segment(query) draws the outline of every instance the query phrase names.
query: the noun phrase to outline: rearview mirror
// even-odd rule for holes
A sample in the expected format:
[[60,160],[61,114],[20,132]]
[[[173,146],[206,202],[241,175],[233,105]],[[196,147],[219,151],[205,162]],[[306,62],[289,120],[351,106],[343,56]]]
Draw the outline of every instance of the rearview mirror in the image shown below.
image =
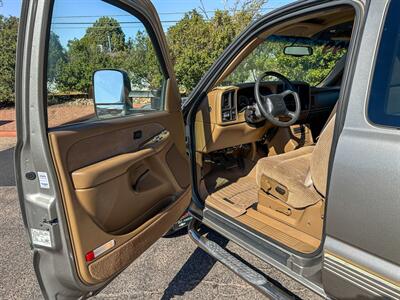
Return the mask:
[[299,57],[305,56],[309,56],[313,54],[313,50],[311,47],[305,46],[288,46],[284,48],[284,54],[287,55]]
[[130,84],[128,76],[126,72],[120,70],[106,69],[98,70],[93,73],[93,96],[97,118],[107,118],[121,116],[126,114],[128,102],[128,97],[130,90]]

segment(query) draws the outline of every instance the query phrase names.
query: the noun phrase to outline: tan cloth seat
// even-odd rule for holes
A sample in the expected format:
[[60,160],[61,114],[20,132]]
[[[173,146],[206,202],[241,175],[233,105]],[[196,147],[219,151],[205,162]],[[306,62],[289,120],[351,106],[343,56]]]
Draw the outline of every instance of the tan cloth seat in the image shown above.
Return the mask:
[[329,158],[332,143],[335,119],[335,115],[333,115],[328,122],[315,146],[304,147],[284,154],[264,158],[259,160],[256,167],[256,173],[257,183],[260,188],[285,202],[290,206],[299,209],[312,205],[325,198],[326,193]]

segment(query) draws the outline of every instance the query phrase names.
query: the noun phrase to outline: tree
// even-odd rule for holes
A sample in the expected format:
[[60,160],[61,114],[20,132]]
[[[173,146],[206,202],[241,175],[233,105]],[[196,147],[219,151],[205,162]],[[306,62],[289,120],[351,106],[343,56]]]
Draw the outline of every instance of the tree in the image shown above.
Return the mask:
[[0,15],[0,84],[0,105],[2,104],[6,105],[14,103],[15,95],[14,81],[15,75],[15,67],[16,49],[18,26],[18,18],[14,17],[10,17],[8,18]]
[[120,24],[116,19],[109,17],[101,17],[97,19],[93,25],[87,29],[84,38],[89,45],[96,47],[100,47],[102,51],[111,53],[112,52],[117,52],[122,51],[126,49],[125,39],[125,35],[121,28]]
[[[101,17],[90,27],[82,38],[69,41],[67,51],[63,50],[56,35],[51,35],[51,45],[50,60],[56,63],[49,65],[49,79],[54,78],[57,88],[62,91],[74,91],[85,92],[90,88],[93,71],[103,68],[115,68],[127,71],[134,87],[141,89],[145,88],[156,89],[161,86],[162,76],[158,59],[151,40],[145,31],[138,31],[135,37],[126,41],[125,36],[118,21],[109,17]],[[227,6],[222,10],[217,10],[211,18],[206,13],[203,5],[204,15],[195,9],[184,15],[183,19],[168,29],[167,34],[171,55],[179,85],[189,93],[214,62],[242,30],[253,20],[259,16],[262,7],[267,0],[236,0],[232,6]],[[260,70],[272,70],[280,72],[292,79],[301,79],[315,85],[328,74],[336,62],[345,52],[343,48],[339,51],[325,51],[324,45],[313,45],[314,55],[307,57],[294,57],[283,54],[283,47],[295,43],[307,44],[307,40],[277,38],[272,36],[266,42],[259,45],[229,77],[224,83],[233,83],[242,82],[250,79],[254,81]]]
[[190,92],[204,74],[232,41],[253,19],[258,17],[262,6],[267,2],[264,0],[237,0],[232,7],[225,6],[224,10],[217,10],[212,18],[204,17],[201,13],[196,10],[187,13],[181,21],[170,27],[167,33],[167,37],[171,52],[179,85]]
[[[313,86],[318,85],[329,73],[340,58],[345,54],[347,47],[340,42],[294,38],[274,36],[270,36],[265,42],[259,45],[256,49],[241,62],[238,66],[223,82],[227,85],[242,82],[255,81],[262,71],[275,71],[284,75],[290,79],[304,81]],[[292,44],[303,45],[308,45],[313,48],[313,54],[309,56],[297,57],[284,54],[284,47]]]
[[[162,75],[157,57],[151,41],[147,33],[139,31],[133,39],[125,40],[125,36],[118,21],[109,17],[101,17],[90,27],[82,38],[69,41],[66,53],[62,49],[57,36],[52,35],[50,50],[49,79],[59,91],[75,91],[84,92],[88,90],[91,84],[91,77],[94,70],[104,68],[119,68],[128,72],[133,85],[139,88],[146,88],[155,89],[161,86]],[[216,12],[210,20],[206,20],[197,10],[187,13],[182,20],[170,28],[167,32],[179,84],[188,91],[192,89],[215,60],[245,26],[255,17],[266,0],[236,0],[233,7],[228,8]]]
[[55,79],[56,85],[59,90],[68,92],[72,91],[87,92],[91,84],[93,72],[99,69],[106,68],[120,68],[124,69],[124,59],[120,59],[126,49],[125,36],[118,21],[112,18],[106,17],[100,17],[91,27],[87,28],[85,35],[80,39],[75,39],[68,42],[67,60],[58,63],[56,69],[57,75]]
[[128,41],[128,50],[126,59],[124,66],[130,77],[131,83],[138,88],[144,88],[157,89],[161,87],[163,79],[158,59],[154,48],[152,42],[147,34],[142,31],[138,31],[134,39]]
[[184,15],[183,19],[169,29],[167,35],[168,40],[178,82],[182,86],[189,91],[195,86],[209,66],[211,65],[213,61],[214,45],[211,45],[210,38],[211,31],[210,26],[201,14],[194,10]]
[[48,82],[52,83],[55,80],[57,72],[57,65],[67,61],[67,57],[65,51],[60,42],[59,37],[58,35],[51,31],[50,33],[49,42],[48,61],[48,65],[47,72]]

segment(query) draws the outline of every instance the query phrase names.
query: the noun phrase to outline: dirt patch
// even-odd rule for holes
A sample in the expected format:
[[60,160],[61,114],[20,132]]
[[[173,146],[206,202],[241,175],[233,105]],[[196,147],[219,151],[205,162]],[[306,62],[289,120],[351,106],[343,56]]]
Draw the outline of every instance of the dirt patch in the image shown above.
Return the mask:
[[[80,122],[94,117],[95,113],[94,106],[89,103],[67,103],[54,105],[48,107],[48,116],[49,128],[51,128],[65,124]],[[15,132],[16,128],[15,115],[15,108],[2,108],[0,111],[0,133],[11,132]]]
[[15,109],[13,108],[1,108],[0,111],[0,131],[15,131]]
[[53,105],[48,108],[48,116],[49,128],[51,128],[65,124],[75,123],[83,121],[95,117],[95,113],[94,106],[90,104],[85,105],[85,104],[81,105],[77,104],[74,105],[70,104],[60,104],[58,105]]

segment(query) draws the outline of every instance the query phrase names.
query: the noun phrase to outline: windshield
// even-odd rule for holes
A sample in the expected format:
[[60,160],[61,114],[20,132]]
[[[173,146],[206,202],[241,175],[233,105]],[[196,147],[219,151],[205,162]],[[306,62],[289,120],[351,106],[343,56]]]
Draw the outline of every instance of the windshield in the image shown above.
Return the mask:
[[[268,71],[273,71],[278,72],[286,76],[290,81],[300,81],[305,82],[313,86],[317,85],[326,78],[329,73],[340,59],[347,52],[348,42],[342,40],[338,41],[330,39],[317,39],[297,38],[282,36],[272,35],[254,49],[236,68],[222,83],[222,85],[235,85],[245,83],[255,82],[258,76],[262,73]],[[284,53],[284,48],[289,46],[306,46],[312,48],[312,54],[304,56],[293,56]]]

